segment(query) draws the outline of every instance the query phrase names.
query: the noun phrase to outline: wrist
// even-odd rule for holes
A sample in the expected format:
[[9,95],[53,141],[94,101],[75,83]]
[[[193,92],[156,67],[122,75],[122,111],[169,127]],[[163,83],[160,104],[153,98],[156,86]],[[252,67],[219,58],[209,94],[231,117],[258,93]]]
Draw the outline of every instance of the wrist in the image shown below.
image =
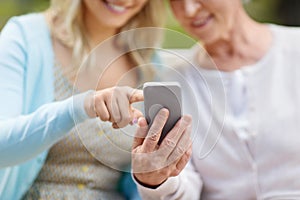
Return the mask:
[[159,183],[146,183],[142,181],[137,177],[136,176],[134,173],[133,176],[136,182],[144,187],[152,189],[155,189],[162,185],[167,179],[164,180]]
[[95,109],[95,103],[94,99],[95,91],[92,91],[88,93],[85,98],[84,103],[84,107],[85,111],[90,118],[94,118],[98,116],[97,115]]

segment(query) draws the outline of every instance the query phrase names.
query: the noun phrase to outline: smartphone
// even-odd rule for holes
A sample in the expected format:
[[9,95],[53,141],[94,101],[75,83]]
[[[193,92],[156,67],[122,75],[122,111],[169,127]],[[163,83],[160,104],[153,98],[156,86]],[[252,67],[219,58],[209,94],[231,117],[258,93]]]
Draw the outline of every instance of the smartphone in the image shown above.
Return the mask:
[[162,141],[180,118],[181,118],[182,114],[182,106],[181,87],[178,82],[146,82],[143,87],[144,101],[144,105],[145,117],[148,123],[149,127],[151,126],[155,117],[161,108],[167,108],[169,111],[169,117],[162,131],[162,133],[158,143],[159,146]]

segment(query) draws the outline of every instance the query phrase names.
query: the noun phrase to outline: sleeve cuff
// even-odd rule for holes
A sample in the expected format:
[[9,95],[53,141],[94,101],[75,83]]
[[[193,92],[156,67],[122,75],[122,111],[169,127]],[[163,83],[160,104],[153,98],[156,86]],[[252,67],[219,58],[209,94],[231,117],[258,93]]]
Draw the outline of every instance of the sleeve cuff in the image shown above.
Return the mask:
[[88,95],[92,95],[94,94],[94,90],[89,90],[89,91],[73,96],[72,101],[71,114],[72,112],[73,118],[75,123],[79,123],[91,118],[91,116],[90,118],[85,110],[84,106],[85,100]]
[[140,184],[135,178],[133,174],[132,174],[134,182],[136,183],[138,188],[141,193],[145,193],[153,195],[156,194],[161,196],[161,195],[165,196],[166,194],[170,194],[176,192],[179,186],[179,178],[178,176],[169,178],[163,183],[161,185],[154,189],[152,188],[146,187]]

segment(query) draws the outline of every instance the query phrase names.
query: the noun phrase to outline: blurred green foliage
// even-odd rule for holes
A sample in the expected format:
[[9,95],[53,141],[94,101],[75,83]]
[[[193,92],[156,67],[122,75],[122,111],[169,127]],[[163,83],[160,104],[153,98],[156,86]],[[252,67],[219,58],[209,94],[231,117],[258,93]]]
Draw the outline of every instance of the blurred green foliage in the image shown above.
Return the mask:
[[[30,12],[35,12],[43,10],[47,8],[49,4],[49,0],[0,0],[0,29],[1,29],[9,17],[16,15],[24,14]],[[276,10],[279,0],[252,0],[251,2],[245,5],[246,10],[248,11],[251,16],[257,20],[265,22],[277,22],[278,20],[274,11]],[[174,21],[171,16],[168,24],[173,25]]]
[[[0,30],[4,25],[10,17],[27,13],[32,12],[36,12],[41,11],[47,8],[49,4],[49,0],[0,0]],[[278,23],[279,20],[275,13],[279,0],[252,0],[251,2],[245,5],[245,7],[249,14],[255,19],[262,22],[269,22]],[[192,45],[191,39],[183,40],[178,40],[174,39],[174,34],[170,31],[166,33],[166,39],[163,46],[170,48],[175,47],[177,48],[182,47],[187,47]],[[180,27],[169,10],[168,13],[167,28],[176,31],[183,33],[185,32]],[[173,42],[176,41],[176,44]]]
[[0,0],[0,31],[9,18],[13,16],[25,14],[31,12],[37,12],[43,10],[47,8],[49,4],[49,0]]

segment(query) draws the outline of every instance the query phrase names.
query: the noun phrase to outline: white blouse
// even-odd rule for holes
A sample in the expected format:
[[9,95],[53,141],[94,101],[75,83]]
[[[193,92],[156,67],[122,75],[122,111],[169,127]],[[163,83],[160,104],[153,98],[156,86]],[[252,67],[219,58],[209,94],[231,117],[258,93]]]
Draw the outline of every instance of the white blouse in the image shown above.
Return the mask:
[[[168,58],[165,61],[172,60],[171,66],[181,66],[175,74],[181,73],[181,77],[176,76],[176,80],[181,82],[183,90],[183,98],[184,112],[193,115],[193,153],[191,161],[179,176],[170,178],[155,190],[138,185],[139,191],[144,199],[185,199],[190,200],[194,199],[213,200],[220,199],[237,200],[244,199],[300,199],[300,72],[300,29],[270,25],[274,38],[272,46],[268,53],[259,61],[255,65],[247,66],[233,72],[228,73],[202,69],[193,66],[195,53],[199,48],[177,51],[178,55],[183,55],[187,60],[181,61]],[[172,55],[177,55],[173,51]]]

